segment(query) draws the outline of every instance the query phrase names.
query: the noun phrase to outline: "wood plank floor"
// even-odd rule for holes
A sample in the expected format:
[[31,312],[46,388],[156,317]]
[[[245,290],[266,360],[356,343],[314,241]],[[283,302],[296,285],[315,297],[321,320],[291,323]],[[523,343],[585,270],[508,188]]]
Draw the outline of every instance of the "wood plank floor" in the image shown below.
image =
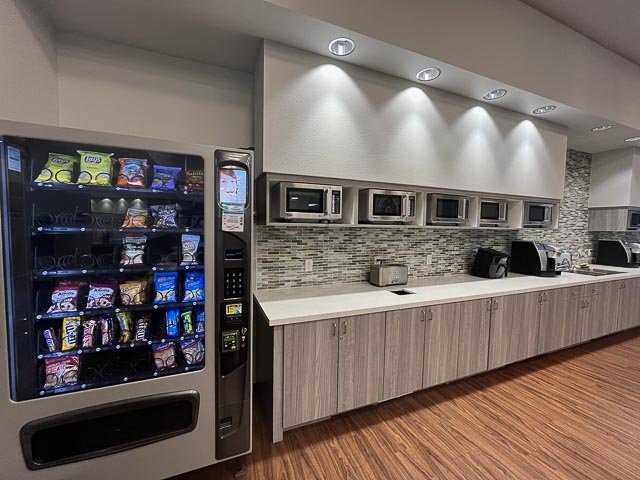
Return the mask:
[[[640,479],[640,328],[584,345],[503,368],[495,371],[342,415],[329,420],[285,433],[283,442],[274,445],[270,441],[270,432],[260,407],[256,407],[254,449],[248,460],[246,479],[503,479]],[[229,464],[222,464],[176,477],[181,480],[233,479]]]

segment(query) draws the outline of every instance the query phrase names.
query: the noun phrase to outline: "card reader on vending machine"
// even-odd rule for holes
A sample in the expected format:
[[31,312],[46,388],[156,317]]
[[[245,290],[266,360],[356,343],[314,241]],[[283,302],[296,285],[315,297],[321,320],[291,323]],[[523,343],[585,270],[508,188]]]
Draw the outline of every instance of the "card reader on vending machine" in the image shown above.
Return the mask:
[[216,352],[216,423],[217,427],[216,458],[222,459],[243,453],[250,448],[250,380],[249,342],[250,316],[250,275],[251,219],[250,215],[252,174],[250,154],[239,152],[217,151],[215,156],[217,196],[216,215],[216,265],[221,267],[216,273],[216,334],[218,341]]

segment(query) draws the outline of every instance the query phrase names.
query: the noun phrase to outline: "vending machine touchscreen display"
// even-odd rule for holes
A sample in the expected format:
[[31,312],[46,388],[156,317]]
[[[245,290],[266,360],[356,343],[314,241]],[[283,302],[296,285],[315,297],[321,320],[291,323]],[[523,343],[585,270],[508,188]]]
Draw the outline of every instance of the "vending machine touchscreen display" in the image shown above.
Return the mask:
[[223,208],[239,209],[243,210],[246,206],[247,200],[247,171],[241,168],[228,168],[220,168],[219,181],[219,200]]

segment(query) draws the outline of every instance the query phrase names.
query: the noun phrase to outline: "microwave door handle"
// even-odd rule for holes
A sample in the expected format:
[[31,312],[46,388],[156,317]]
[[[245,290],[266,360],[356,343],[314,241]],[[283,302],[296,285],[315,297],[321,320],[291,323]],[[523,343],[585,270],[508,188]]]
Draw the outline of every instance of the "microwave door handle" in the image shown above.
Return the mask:
[[408,218],[408,195],[403,195],[402,198],[402,207],[401,216],[403,220],[407,220]]
[[466,199],[461,199],[460,202],[461,202],[462,210],[462,214],[457,218],[461,220],[466,220],[467,218],[467,208],[468,200]]
[[324,189],[324,212],[325,216],[329,216],[331,212],[329,202],[330,196],[329,191],[330,193],[329,189]]

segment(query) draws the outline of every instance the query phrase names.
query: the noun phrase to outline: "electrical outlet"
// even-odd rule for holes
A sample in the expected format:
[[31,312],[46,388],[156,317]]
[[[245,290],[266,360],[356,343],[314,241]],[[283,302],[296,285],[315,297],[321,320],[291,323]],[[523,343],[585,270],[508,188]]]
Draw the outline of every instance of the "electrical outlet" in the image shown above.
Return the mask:
[[306,259],[304,262],[304,271],[308,273],[313,271],[313,259]]
[[426,257],[426,264],[428,265],[432,265],[433,258],[432,254],[428,254]]

